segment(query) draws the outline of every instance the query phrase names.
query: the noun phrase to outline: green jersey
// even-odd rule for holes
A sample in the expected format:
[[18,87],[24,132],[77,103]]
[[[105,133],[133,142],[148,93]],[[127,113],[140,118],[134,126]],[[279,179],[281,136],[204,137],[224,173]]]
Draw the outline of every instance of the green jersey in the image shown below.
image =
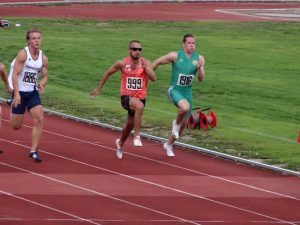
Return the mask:
[[183,49],[182,49],[177,52],[178,53],[178,57],[176,61],[172,63],[172,76],[171,85],[174,86],[186,89],[191,89],[192,81],[196,74],[197,70],[197,65],[199,57],[199,54],[198,54],[194,52],[188,59]]

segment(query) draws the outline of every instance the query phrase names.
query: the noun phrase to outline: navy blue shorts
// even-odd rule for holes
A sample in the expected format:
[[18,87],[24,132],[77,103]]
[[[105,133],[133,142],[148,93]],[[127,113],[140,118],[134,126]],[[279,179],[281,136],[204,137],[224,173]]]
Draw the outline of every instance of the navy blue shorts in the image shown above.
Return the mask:
[[[134,117],[135,113],[135,111],[131,109],[130,108],[129,102],[131,98],[132,97],[128,96],[122,95],[121,98],[121,103],[122,107],[128,111],[128,115],[131,115],[129,116]],[[140,100],[144,105],[144,107],[146,103],[146,99],[140,99]]]
[[[21,97],[21,103],[16,107],[12,107],[12,113],[15,114],[24,114],[25,112],[26,107],[28,111],[34,107],[38,105],[42,105],[39,95],[38,91],[36,90],[35,90],[31,92],[19,92]],[[14,97],[14,94],[11,96]]]

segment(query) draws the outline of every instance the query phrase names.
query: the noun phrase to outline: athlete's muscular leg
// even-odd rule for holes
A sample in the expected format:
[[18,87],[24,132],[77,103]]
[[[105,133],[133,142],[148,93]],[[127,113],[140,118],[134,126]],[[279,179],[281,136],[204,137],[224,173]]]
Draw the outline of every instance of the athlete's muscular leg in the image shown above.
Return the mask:
[[32,117],[33,121],[32,137],[32,141],[31,150],[37,150],[39,142],[41,138],[42,134],[43,123],[43,119],[44,111],[42,106],[40,105],[38,105],[30,109],[30,113]]
[[[183,99],[179,101],[177,105],[178,105],[178,111],[176,119],[176,124],[180,124],[179,136],[181,135],[183,131],[186,126],[186,122],[185,115],[189,112],[190,108],[190,104],[189,103],[186,99]],[[176,140],[176,138],[174,138],[172,134],[170,134],[167,142],[169,145],[173,145]]]
[[22,126],[23,122],[24,114],[17,114],[11,113],[10,116],[10,120],[11,126],[12,126],[14,130],[19,130]]
[[[179,135],[180,137],[183,132],[187,124],[187,120],[184,119],[181,124],[179,132]],[[169,145],[173,145],[174,143],[177,139],[175,138],[174,137],[171,133],[168,138],[167,142]]]
[[132,99],[131,97],[129,104],[130,104],[130,108],[134,110],[135,111],[134,120],[134,130],[135,136],[139,136],[140,134],[141,125],[143,110],[144,112],[144,106],[143,102],[140,101],[140,99],[133,97]]
[[178,111],[176,119],[176,124],[181,124],[181,123],[184,119],[185,115],[189,112],[190,108],[190,104],[189,103],[186,99],[183,99],[179,101],[177,105],[178,105]]
[[129,115],[128,115],[126,124],[125,125],[122,130],[121,137],[119,143],[121,147],[123,146],[130,133],[133,128],[134,122],[134,117],[133,117]]

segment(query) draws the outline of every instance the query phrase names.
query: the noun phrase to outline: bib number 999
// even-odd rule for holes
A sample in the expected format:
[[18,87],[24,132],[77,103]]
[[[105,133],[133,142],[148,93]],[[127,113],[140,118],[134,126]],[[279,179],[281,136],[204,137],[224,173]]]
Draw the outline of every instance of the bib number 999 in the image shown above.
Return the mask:
[[141,90],[142,88],[142,78],[128,77],[127,76],[126,85],[126,89],[133,90]]

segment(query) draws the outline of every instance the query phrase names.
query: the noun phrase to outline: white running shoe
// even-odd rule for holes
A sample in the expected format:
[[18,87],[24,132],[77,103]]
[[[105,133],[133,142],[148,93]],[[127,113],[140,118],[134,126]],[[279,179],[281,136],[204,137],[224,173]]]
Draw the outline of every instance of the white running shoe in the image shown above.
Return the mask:
[[176,124],[176,120],[174,120],[172,124],[172,134],[175,139],[178,139],[179,138],[179,134],[180,124],[178,125]]
[[133,140],[133,142],[134,146],[139,147],[143,146],[143,144],[142,144],[140,136],[135,136]]
[[167,156],[172,157],[176,156],[175,155],[173,152],[172,145],[170,145],[166,142],[167,143],[164,143],[163,147],[166,151],[167,152]]
[[116,151],[116,155],[118,159],[122,159],[123,151],[119,143],[120,139],[117,139],[116,142],[117,150]]

